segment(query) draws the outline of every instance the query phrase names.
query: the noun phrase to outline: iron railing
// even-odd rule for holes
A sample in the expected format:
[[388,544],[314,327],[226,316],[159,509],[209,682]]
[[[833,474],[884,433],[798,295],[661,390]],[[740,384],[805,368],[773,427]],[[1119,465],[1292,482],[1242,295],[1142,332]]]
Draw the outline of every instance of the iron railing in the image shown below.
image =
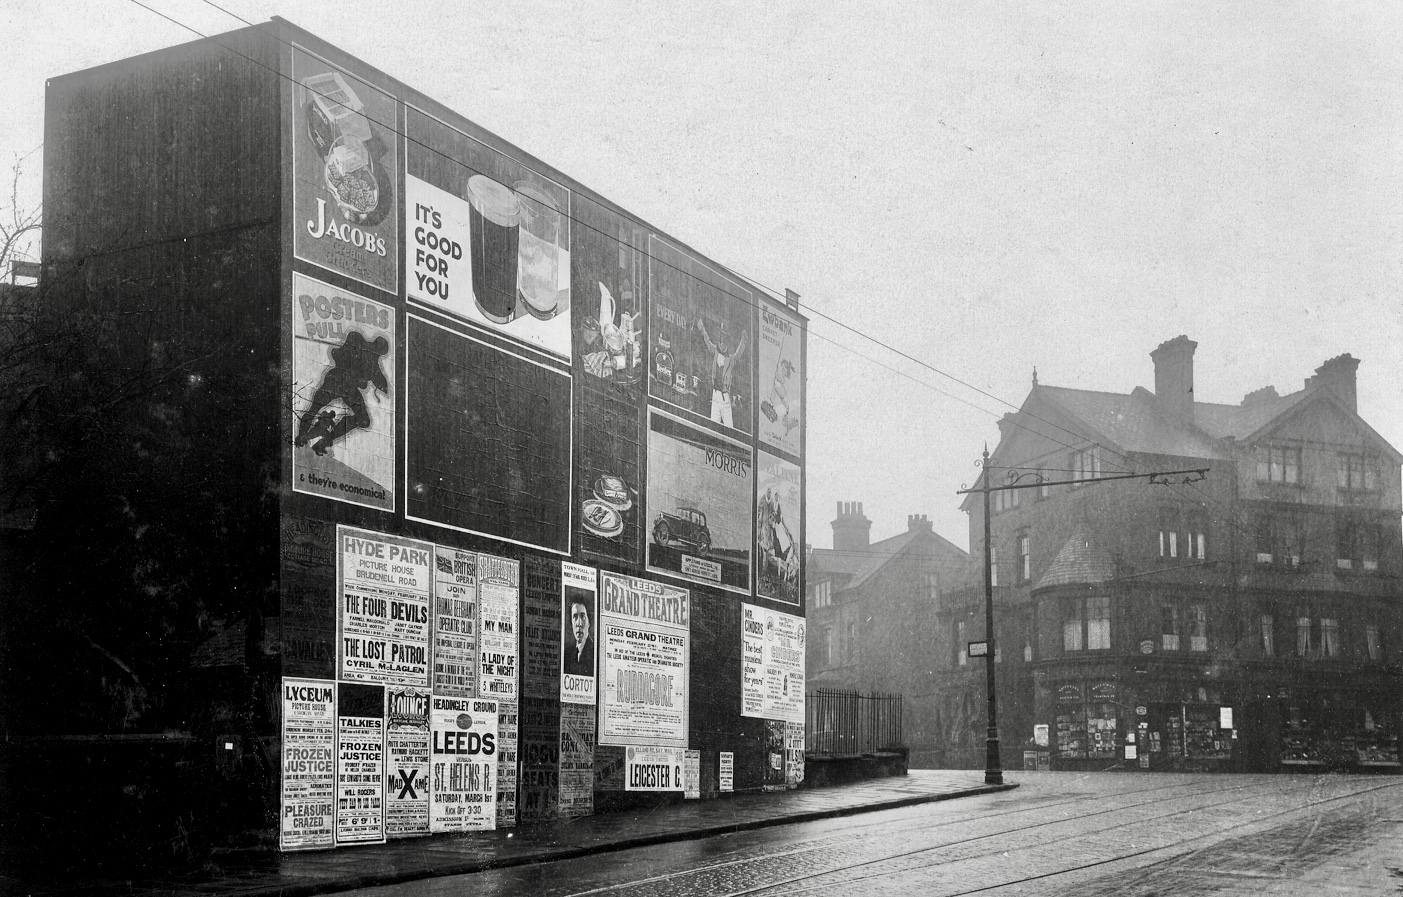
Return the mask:
[[820,688],[806,695],[806,753],[833,756],[853,756],[905,749],[901,709],[904,696],[897,694],[863,694],[831,688]]

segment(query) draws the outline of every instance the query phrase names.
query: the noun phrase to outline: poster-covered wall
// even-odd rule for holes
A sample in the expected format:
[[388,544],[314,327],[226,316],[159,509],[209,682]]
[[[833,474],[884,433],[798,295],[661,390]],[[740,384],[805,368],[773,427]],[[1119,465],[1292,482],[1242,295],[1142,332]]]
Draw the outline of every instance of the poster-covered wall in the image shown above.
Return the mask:
[[804,618],[742,603],[741,637],[743,646],[742,715],[797,723],[802,726],[804,722],[805,653],[806,626]]

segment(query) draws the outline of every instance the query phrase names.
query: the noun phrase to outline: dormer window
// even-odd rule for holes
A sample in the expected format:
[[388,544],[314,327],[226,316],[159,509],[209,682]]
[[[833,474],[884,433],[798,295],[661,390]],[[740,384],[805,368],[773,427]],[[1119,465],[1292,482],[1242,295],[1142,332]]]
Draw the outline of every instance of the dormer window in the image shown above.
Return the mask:
[[1256,478],[1258,482],[1292,485],[1298,485],[1300,481],[1300,449],[1295,447],[1261,446],[1256,449]]

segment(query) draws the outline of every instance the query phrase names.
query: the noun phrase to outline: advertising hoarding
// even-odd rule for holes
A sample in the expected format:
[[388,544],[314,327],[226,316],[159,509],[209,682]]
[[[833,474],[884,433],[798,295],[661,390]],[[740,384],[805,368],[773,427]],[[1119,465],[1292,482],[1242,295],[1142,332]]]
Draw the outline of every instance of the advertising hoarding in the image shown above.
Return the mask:
[[380,843],[385,842],[385,690],[383,686],[340,682],[338,686],[337,709],[337,806],[335,839],[337,844]]
[[686,748],[688,732],[688,681],[690,657],[690,595],[686,589],[632,577],[604,572],[600,574],[599,612],[600,656],[599,744]]
[[477,607],[476,554],[440,545],[435,547],[434,562],[433,693],[448,696],[477,697],[477,636],[478,618]]
[[516,701],[518,694],[519,648],[517,614],[520,586],[520,565],[516,560],[480,553],[477,558],[479,623],[479,658],[478,693],[480,697],[504,701]]
[[430,543],[342,526],[337,526],[338,678],[345,681],[378,682],[429,687],[429,637],[433,547]]
[[336,761],[335,746],[336,722],[335,683],[327,680],[284,678],[282,682],[282,737],[279,847],[284,851],[333,847],[336,813]]
[[396,195],[398,174],[398,104],[394,98],[294,44],[292,51],[293,108],[292,115],[294,250],[296,257],[389,293],[397,292],[397,248],[399,243]]
[[739,592],[749,593],[754,519],[754,469],[752,448],[687,425],[676,418],[654,411],[649,411],[647,507],[648,521],[647,569]]
[[558,811],[561,817],[575,817],[591,815],[593,811],[594,769],[594,756],[596,729],[596,707],[574,704],[564,704],[561,708],[559,788]]
[[565,371],[505,351],[410,314],[408,320],[405,431],[406,517],[565,555],[570,551],[571,501],[571,376]]
[[805,618],[742,603],[742,716],[794,722],[802,726],[804,722],[805,650]]
[[597,577],[595,568],[564,562],[562,566],[562,616],[560,700],[564,703],[594,705],[596,700],[596,663]]
[[760,596],[798,606],[801,599],[803,545],[801,505],[802,487],[800,466],[762,450],[757,453],[756,555],[757,591]]
[[498,757],[497,774],[497,828],[513,827],[517,821],[518,755],[519,746],[519,701],[498,701],[498,732],[497,745]]
[[292,399],[293,425],[292,480],[295,491],[382,510],[394,510],[395,434],[395,369],[396,323],[392,307],[296,273],[293,279]]
[[804,415],[805,373],[803,369],[805,329],[799,318],[767,302],[761,302],[759,306],[760,334],[757,367],[757,396],[759,400],[758,435],[761,443],[796,459],[800,457]]
[[720,426],[752,434],[755,299],[747,286],[689,255],[653,234],[649,237],[649,395]]
[[431,743],[430,828],[432,832],[454,832],[495,829],[496,824],[496,793],[498,704],[490,700],[435,696],[431,697]]
[[387,837],[392,839],[429,834],[430,773],[429,756],[429,691],[425,689],[392,686],[386,688],[386,740],[385,813]]
[[556,355],[569,358],[571,347],[571,193],[564,186],[414,107],[407,108],[407,165],[405,213],[407,294],[414,301]]
[[630,746],[626,748],[625,779],[625,791],[647,791],[651,792],[682,791],[684,786],[685,749],[653,746]]

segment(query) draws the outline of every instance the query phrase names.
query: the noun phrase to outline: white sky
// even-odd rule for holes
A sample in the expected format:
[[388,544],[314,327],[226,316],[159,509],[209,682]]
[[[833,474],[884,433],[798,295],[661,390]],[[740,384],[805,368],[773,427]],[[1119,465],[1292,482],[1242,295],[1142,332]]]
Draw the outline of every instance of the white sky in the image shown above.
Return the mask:
[[[218,1],[253,23],[279,14],[442,102],[727,266],[775,290],[796,289],[813,319],[809,361],[808,542],[827,548],[837,500],[862,500],[876,539],[904,531],[907,513],[928,513],[939,532],[964,547],[967,525],[954,490],[974,481],[982,443],[994,444],[1004,405],[829,323],[824,314],[1016,406],[1025,398],[1035,365],[1044,384],[1122,392],[1154,383],[1149,351],[1180,332],[1198,341],[1196,385],[1199,400],[1232,403],[1264,384],[1294,392],[1323,360],[1347,351],[1359,358],[1359,411],[1386,439],[1403,449],[1403,240],[1403,4],[1288,2],[1105,4],[1048,2],[764,3],[529,2],[495,3]],[[0,162],[41,147],[44,79],[196,37],[129,0],[3,0],[0,16],[7,52],[0,70]],[[141,0],[207,35],[242,25],[204,0]],[[26,159],[30,196],[38,198],[41,150]]]

